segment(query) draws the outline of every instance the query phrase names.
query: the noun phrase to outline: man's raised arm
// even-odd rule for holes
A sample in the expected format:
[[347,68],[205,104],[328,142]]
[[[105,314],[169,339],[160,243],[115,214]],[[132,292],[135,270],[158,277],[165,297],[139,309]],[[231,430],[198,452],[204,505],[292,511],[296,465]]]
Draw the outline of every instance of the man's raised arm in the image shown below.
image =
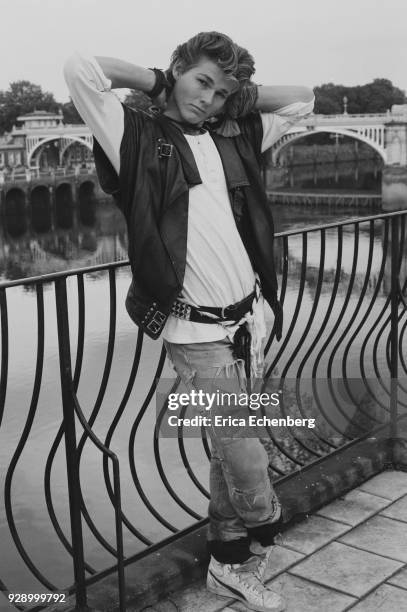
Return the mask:
[[155,86],[156,78],[154,71],[150,69],[138,66],[129,62],[115,58],[102,56],[97,56],[96,59],[104,74],[111,82],[111,88],[123,88],[138,89],[146,93],[151,92]]
[[285,133],[296,123],[303,118],[312,113],[314,105],[314,93],[312,89],[301,86],[258,86],[258,97],[256,103],[255,108],[260,111],[263,125],[263,137],[261,150],[264,152],[269,148]]
[[122,105],[116,94],[111,91],[112,84],[95,58],[75,53],[64,64],[64,76],[73,102],[82,118],[103,149],[118,174],[120,166],[120,146],[123,134],[124,124],[124,115]]
[[156,76],[153,70],[140,67],[126,61],[109,57],[89,57],[75,52],[66,62],[64,66],[64,74],[71,97],[79,113],[103,149],[118,174],[120,167],[120,148],[124,127],[124,112],[120,101],[112,89],[115,88],[130,88],[139,89],[147,93],[154,89]]
[[313,90],[307,87],[299,86],[258,86],[258,96],[255,107],[258,110],[262,112],[275,112],[282,108],[289,106],[295,103],[299,103],[310,104],[314,99],[314,94]]

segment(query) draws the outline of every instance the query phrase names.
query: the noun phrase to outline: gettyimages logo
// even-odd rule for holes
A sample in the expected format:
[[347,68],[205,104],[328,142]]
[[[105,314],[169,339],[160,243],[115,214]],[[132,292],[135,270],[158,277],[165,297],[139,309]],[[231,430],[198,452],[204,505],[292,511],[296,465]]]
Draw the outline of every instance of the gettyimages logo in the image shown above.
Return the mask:
[[347,441],[384,426],[376,435],[386,435],[390,412],[383,409],[389,403],[390,380],[378,379],[325,378],[252,380],[252,393],[246,393],[244,389],[236,391],[236,380],[227,379],[205,380],[200,379],[200,389],[188,389],[184,386],[174,387],[174,379],[161,379],[157,388],[156,403],[157,427],[158,434],[163,437],[201,437],[205,435],[216,435],[227,438],[246,437],[272,438],[284,443],[291,438],[318,445],[321,439],[338,443]]
[[162,384],[157,396],[157,415],[160,435],[164,437],[201,437],[205,431],[225,438],[244,437],[270,437],[270,428],[276,433],[284,429],[300,428],[310,430],[316,428],[316,417],[285,409],[284,404],[285,389],[281,388],[273,388],[269,382],[266,386],[263,380],[256,380],[252,387],[257,390],[250,392],[228,390],[232,385],[236,388],[236,383],[228,379],[222,380],[217,379],[215,390],[210,380],[206,388],[178,391],[170,390],[166,395],[162,390]]
[[192,390],[187,393],[170,393],[168,397],[168,410],[176,410],[183,406],[194,406],[209,411],[216,405],[231,407],[232,406],[246,406],[253,410],[257,410],[262,406],[279,406],[281,391],[270,393],[250,393],[242,392],[238,393],[234,392],[222,392],[219,389],[213,392],[206,392],[202,390]]

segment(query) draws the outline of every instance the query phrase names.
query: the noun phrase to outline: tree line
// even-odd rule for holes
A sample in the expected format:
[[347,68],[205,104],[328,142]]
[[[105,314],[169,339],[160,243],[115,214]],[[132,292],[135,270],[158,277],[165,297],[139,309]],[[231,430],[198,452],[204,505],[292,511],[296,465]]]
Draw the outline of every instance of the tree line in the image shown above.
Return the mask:
[[394,86],[390,80],[382,78],[376,78],[373,82],[358,86],[350,87],[328,83],[314,88],[316,100],[314,112],[321,114],[339,114],[344,112],[346,105],[346,111],[350,114],[379,113],[387,112],[395,104],[406,104],[407,100],[405,92]]
[[60,103],[56,101],[53,94],[42,90],[41,86],[33,83],[27,80],[20,80],[10,84],[9,88],[5,91],[0,90],[0,135],[11,131],[12,127],[16,124],[17,117],[37,110],[41,110],[54,113],[62,111],[63,117],[65,123],[83,123],[83,122],[71,100],[66,103]]
[[[360,113],[372,113],[385,112],[391,108],[393,104],[400,104],[407,103],[406,93],[393,85],[389,79],[377,78],[373,82],[358,86],[351,87],[329,83],[314,87],[316,99],[314,112],[322,114],[339,114],[344,112],[345,108],[349,114]],[[16,122],[18,116],[38,110],[44,110],[50,112],[62,111],[64,123],[83,123],[72,101],[61,103],[56,101],[53,94],[42,90],[41,86],[26,80],[12,82],[6,91],[0,90],[0,135],[10,131]],[[125,98],[125,103],[132,107],[145,108],[149,106],[151,102],[148,96],[138,91],[132,91]]]

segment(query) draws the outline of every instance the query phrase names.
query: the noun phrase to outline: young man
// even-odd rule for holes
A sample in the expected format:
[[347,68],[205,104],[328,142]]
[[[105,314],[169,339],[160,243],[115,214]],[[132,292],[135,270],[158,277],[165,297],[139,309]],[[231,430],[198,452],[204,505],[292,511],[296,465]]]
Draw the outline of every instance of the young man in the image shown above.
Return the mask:
[[[250,360],[254,374],[261,372],[261,342],[265,335],[263,295],[275,313],[276,336],[281,336],[281,319],[273,254],[273,224],[260,173],[260,156],[300,117],[313,111],[313,91],[303,87],[256,86],[251,80],[255,65],[250,54],[221,33],[199,33],[174,51],[168,73],[141,67],[116,59],[103,57],[94,59],[75,55],[66,62],[65,75],[73,101],[95,137],[95,159],[102,187],[114,196],[127,221],[133,281],[125,304],[131,317],[152,338],[163,337],[171,362],[189,389],[245,391]],[[283,598],[264,586],[262,578],[273,538],[281,521],[281,509],[270,482],[267,453],[258,438],[230,435],[230,428],[208,426],[212,450],[210,473],[210,492],[208,546],[211,556],[207,585],[212,592],[241,600],[252,610],[284,610]],[[125,108],[111,90],[118,87],[139,89],[152,96],[161,113],[146,113]],[[222,415],[233,415],[236,406],[218,407]]]

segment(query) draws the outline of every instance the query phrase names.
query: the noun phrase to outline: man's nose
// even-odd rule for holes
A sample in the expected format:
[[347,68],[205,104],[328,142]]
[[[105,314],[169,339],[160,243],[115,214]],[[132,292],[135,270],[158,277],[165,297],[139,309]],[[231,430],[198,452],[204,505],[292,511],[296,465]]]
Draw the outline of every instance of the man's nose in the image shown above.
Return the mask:
[[214,92],[212,89],[208,89],[204,91],[201,94],[202,103],[206,104],[205,105],[209,106],[212,104],[214,97]]

